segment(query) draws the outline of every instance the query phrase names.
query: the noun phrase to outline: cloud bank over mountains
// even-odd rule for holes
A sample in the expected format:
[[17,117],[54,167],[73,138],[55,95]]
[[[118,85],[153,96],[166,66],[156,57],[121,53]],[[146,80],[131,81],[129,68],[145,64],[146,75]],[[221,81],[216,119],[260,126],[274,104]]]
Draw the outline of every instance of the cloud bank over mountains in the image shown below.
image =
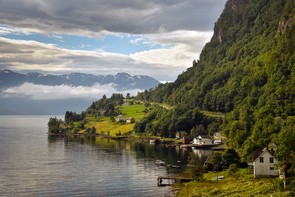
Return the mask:
[[[83,99],[88,98],[86,99],[96,100],[102,97],[104,94],[109,97],[114,93],[119,92],[115,89],[113,84],[108,84],[104,85],[96,84],[90,87],[84,86],[79,86],[75,87],[67,85],[54,86],[44,85],[40,85],[29,83],[25,83],[20,86],[7,88],[2,93],[2,97],[7,98],[15,97],[26,98],[34,100],[59,100],[71,98],[72,99]],[[124,96],[128,93],[135,95],[139,91],[143,91],[138,89],[120,91]]]
[[119,73],[115,75],[109,75],[105,76],[99,75],[94,75],[79,73],[74,73],[62,75],[44,75],[40,73],[28,73],[24,74],[13,72],[9,70],[0,71],[0,114],[13,114],[17,113],[24,114],[33,114],[31,113],[46,114],[50,113],[57,114],[57,113],[62,114],[68,110],[80,112],[84,110],[94,101],[100,99],[105,94],[108,98],[114,93],[119,93],[126,96],[128,92],[131,96],[135,96],[139,92],[156,86],[160,83],[158,81],[148,76],[140,75],[132,76],[126,73]]

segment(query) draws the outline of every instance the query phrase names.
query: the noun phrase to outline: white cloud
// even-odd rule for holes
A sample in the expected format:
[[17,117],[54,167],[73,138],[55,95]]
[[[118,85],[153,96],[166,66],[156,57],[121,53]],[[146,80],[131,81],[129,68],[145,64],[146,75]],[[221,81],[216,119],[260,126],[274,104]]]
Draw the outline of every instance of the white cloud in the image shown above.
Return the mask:
[[[0,25],[0,35],[14,34],[18,34],[29,35],[32,33],[32,31],[32,30],[22,29],[24,28],[13,27],[5,25]],[[38,33],[37,32],[41,33],[37,30],[34,30],[33,32],[34,32]]]
[[152,43],[145,38],[141,37],[135,39],[133,39],[128,42],[134,45],[141,45],[142,44],[151,45]]
[[115,74],[119,72],[126,72],[132,75],[140,75],[138,74],[148,75],[162,81],[172,81],[176,79],[177,75],[192,65],[192,61],[200,56],[196,51],[200,51],[204,43],[208,41],[212,33],[207,32],[177,31],[175,32],[147,35],[141,37],[134,43],[143,41],[163,46],[162,48],[149,50],[129,55],[125,55],[101,51],[87,51],[63,49],[51,44],[46,44],[34,41],[15,40],[0,37],[0,68],[5,69],[35,71],[60,73],[79,72],[98,74]]
[[[192,61],[199,58],[199,53],[202,49],[205,43],[209,41],[213,33],[214,32],[208,32],[186,31],[173,31],[175,32],[160,33],[156,34],[146,35],[146,36],[152,43],[159,44],[163,46],[163,48],[157,49],[153,49],[136,53],[130,55],[132,58],[146,63],[158,65],[169,68],[181,68],[183,69],[192,66]],[[138,39],[140,41],[144,39]]]
[[97,84],[93,86],[89,87],[80,86],[76,87],[64,85],[58,86],[54,86],[38,85],[30,83],[24,83],[23,85],[16,87],[12,87],[2,91],[1,97],[3,98],[18,97],[16,98],[22,97],[29,98],[35,100],[52,100],[75,99],[79,99],[96,100],[100,98],[104,95],[110,97],[114,93],[121,93],[125,96],[128,92],[132,95],[136,95],[139,90],[128,90],[121,92],[116,91],[113,84],[101,85]]

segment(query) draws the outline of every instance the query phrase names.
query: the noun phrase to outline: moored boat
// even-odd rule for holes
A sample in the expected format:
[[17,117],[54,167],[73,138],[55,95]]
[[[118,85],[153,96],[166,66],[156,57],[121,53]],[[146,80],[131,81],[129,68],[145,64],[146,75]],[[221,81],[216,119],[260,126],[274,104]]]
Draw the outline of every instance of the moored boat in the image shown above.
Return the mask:
[[156,160],[155,163],[157,165],[165,165],[165,162],[161,160]]

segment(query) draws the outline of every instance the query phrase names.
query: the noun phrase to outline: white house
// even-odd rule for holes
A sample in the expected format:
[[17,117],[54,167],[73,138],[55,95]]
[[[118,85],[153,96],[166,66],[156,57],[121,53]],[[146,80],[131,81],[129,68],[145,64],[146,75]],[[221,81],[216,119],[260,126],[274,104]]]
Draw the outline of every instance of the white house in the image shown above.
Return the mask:
[[253,164],[253,169],[254,177],[273,176],[278,176],[279,172],[275,165],[276,165],[277,161],[277,160],[274,156],[274,152],[273,148],[270,149],[264,148],[260,154],[254,159]]
[[118,115],[116,119],[116,122],[125,122],[126,120],[125,116],[123,115]]
[[208,137],[203,137],[199,135],[198,137],[193,139],[193,144],[202,145],[212,145],[212,139],[211,139]]

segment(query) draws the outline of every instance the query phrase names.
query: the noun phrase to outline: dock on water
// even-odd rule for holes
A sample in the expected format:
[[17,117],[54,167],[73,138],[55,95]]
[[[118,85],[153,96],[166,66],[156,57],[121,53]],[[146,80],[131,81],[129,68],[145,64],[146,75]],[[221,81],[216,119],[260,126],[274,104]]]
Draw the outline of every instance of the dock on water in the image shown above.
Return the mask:
[[172,184],[179,183],[188,182],[193,180],[190,178],[173,177],[165,176],[158,176],[157,179],[157,186],[171,186]]
[[203,149],[216,147],[219,145],[213,144],[182,144],[184,145],[180,145],[181,150],[183,148],[192,148]]

